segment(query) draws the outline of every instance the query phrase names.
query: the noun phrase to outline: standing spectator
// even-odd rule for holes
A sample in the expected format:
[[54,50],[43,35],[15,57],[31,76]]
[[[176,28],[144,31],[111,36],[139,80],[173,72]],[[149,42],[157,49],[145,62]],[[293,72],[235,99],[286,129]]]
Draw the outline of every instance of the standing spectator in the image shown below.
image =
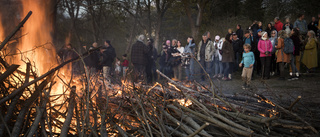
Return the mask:
[[237,27],[236,33],[239,39],[242,40],[243,40],[243,31],[240,24],[237,24],[236,29]]
[[305,47],[304,53],[302,59],[302,63],[307,66],[308,72],[313,72],[316,67],[318,66],[317,55],[317,39],[315,38],[315,34],[311,29],[310,32],[309,30],[307,34],[308,36],[307,43]]
[[168,46],[165,44],[163,44],[163,51],[161,57],[160,55],[159,63],[160,67],[160,71],[170,78],[172,77],[172,68],[169,62],[170,58],[171,58],[171,54],[169,54],[168,50]]
[[[222,80],[227,81],[227,80],[231,80],[232,66],[233,61],[234,63],[234,53],[232,43],[232,36],[231,34],[227,34],[226,37],[226,39],[224,43],[223,42],[222,51],[222,61],[224,65],[224,78],[222,78]],[[230,74],[230,78],[229,76]]]
[[263,30],[263,26],[261,25],[263,25],[261,21],[258,21],[258,28],[262,30]]
[[299,14],[298,19],[294,22],[294,26],[292,27],[296,28],[296,26],[299,30],[301,36],[302,35],[303,40],[304,40],[307,34],[308,30],[306,21],[304,19],[304,14]]
[[215,50],[216,48],[213,58],[215,66],[214,71],[215,69],[215,76],[214,74],[213,78],[220,78],[224,75],[222,74],[223,72],[223,65],[221,61],[222,60],[222,56],[220,52],[221,52],[223,43],[223,42],[222,38],[220,41],[220,36],[218,35],[216,35],[214,44]]
[[[232,38],[232,42],[234,53],[235,60],[234,64],[239,64],[240,56],[243,51],[242,40],[241,40],[237,37],[236,33],[233,33]],[[233,71],[237,71],[238,69],[238,65],[234,65]]]
[[229,28],[228,30],[228,34],[232,34],[233,32],[232,28]]
[[285,80],[284,67],[285,63],[289,63],[290,61],[290,56],[287,54],[283,52],[284,46],[284,39],[288,37],[285,31],[283,30],[282,29],[279,33],[278,44],[276,47],[278,49],[277,56],[277,63],[279,63],[279,65],[280,75],[279,80]]
[[243,40],[244,44],[249,44],[249,45],[253,44],[254,39],[253,38],[253,34],[249,32],[251,31],[247,30],[246,29]]
[[122,60],[123,58],[122,66],[123,76],[125,79],[126,75],[127,71],[128,71],[129,61],[127,59],[127,54],[123,54],[125,55],[122,55]]
[[263,80],[264,79],[269,79],[270,77],[270,72],[271,56],[272,49],[273,47],[271,42],[268,38],[268,36],[267,32],[262,32],[262,36],[258,43],[258,49],[260,53],[261,67],[262,72],[261,72]]
[[275,54],[277,49],[274,47],[276,46],[278,42],[277,32],[278,31],[274,30],[271,32],[271,36],[269,40],[271,41],[272,45],[271,60],[270,68],[271,72],[271,74],[270,72],[271,76],[275,75],[276,70],[278,70],[277,67],[276,58]]
[[248,28],[252,30],[253,37],[257,37],[258,36],[257,32],[258,34],[259,24],[258,26],[258,21],[254,21],[253,24]]
[[108,79],[107,78],[110,74],[110,72],[114,59],[116,56],[115,50],[111,44],[112,43],[108,40],[107,39],[104,43],[105,46],[103,48],[102,47],[100,51],[101,53],[100,57],[101,59],[100,58],[101,63],[100,61],[101,67],[102,65],[104,79]]
[[86,58],[87,60],[87,65],[90,71],[90,74],[93,74],[98,72],[99,64],[99,54],[98,49],[97,49],[93,51],[90,51],[93,49],[98,47],[98,45],[95,41],[92,45],[93,46],[89,48],[90,55]]
[[179,67],[181,62],[181,56],[179,56],[179,52],[177,48],[177,43],[179,42],[175,39],[173,39],[172,42],[172,47],[170,49],[169,53],[171,53],[172,57],[171,57],[169,62],[171,63],[172,68],[173,72],[174,80],[179,80],[181,79],[181,76],[180,79],[179,79],[179,75],[181,71],[180,69],[179,71]]
[[190,58],[189,63],[184,63],[184,64],[186,68],[185,70],[187,78],[188,81],[192,81],[193,80],[194,70],[194,50],[196,46],[195,42],[194,41],[193,37],[188,37],[187,39],[188,45],[186,45],[184,49],[184,53],[183,53],[186,57],[184,58]]
[[299,64],[301,63],[296,63],[298,62],[297,61],[296,57],[299,56],[299,61],[300,62],[300,56],[301,42],[299,36],[299,30],[298,32],[297,28],[294,28],[291,32],[290,40],[291,38],[294,45],[294,52],[291,54],[289,55],[291,56],[290,61],[291,66],[290,69],[290,76],[292,76],[288,79],[289,81],[293,80],[297,80],[299,76],[299,71],[297,67],[297,64],[301,65]]
[[312,17],[312,21],[310,22],[308,26],[308,30],[313,30],[315,33],[317,37],[318,26],[318,22],[317,22],[315,17]]
[[131,54],[131,62],[133,63],[135,74],[134,81],[137,82],[139,80],[143,81],[145,78],[145,71],[147,63],[147,59],[145,55],[147,55],[149,50],[149,49],[143,42],[145,38],[144,35],[140,35],[137,40],[135,44],[132,45]]
[[318,13],[318,30],[320,30],[320,13]]
[[241,63],[240,62],[239,67],[242,67],[243,64],[244,67],[242,73],[242,75],[241,75],[244,82],[245,82],[243,86],[243,89],[250,88],[250,84],[253,70],[253,67],[255,60],[253,52],[250,51],[251,47],[249,44],[244,44],[243,49],[244,47],[244,51]]
[[[199,42],[199,46],[198,51],[197,58],[200,62],[200,63],[205,70],[209,75],[209,77],[211,73],[211,69],[212,57],[215,50],[213,44],[213,42],[208,40],[207,36],[207,32],[202,35],[202,41]],[[205,79],[205,74],[202,68],[201,71],[201,80],[204,81]]]
[[267,32],[269,38],[270,36],[271,38],[271,31],[275,30],[274,25],[273,27],[271,23],[269,23],[268,22],[267,27],[265,31]]
[[274,19],[275,25],[274,26],[275,28],[278,32],[283,29],[283,24],[280,20],[279,17],[275,17]]
[[119,58],[117,57],[116,56],[115,67],[115,76],[116,78],[120,76],[121,68],[121,62]]
[[181,60],[181,56],[184,52],[184,48],[185,47],[181,46],[181,43],[178,39],[177,44],[177,48],[176,48],[178,51],[178,53],[176,53],[176,56],[180,57],[178,58],[179,64],[177,66],[177,70],[178,70],[176,74],[174,75],[176,75],[178,80],[183,80],[181,79],[182,75],[182,69]]
[[290,33],[293,28],[293,26],[290,22],[290,18],[288,17],[287,16],[285,24],[283,26],[283,30],[286,30],[288,34],[289,29],[290,31]]
[[147,79],[147,83],[152,83],[153,79],[156,80],[157,78],[156,67],[156,63],[155,63],[157,60],[158,55],[157,50],[154,46],[154,40],[148,38],[147,43],[147,45],[149,49],[147,56],[146,55],[148,62],[147,60],[146,71]]

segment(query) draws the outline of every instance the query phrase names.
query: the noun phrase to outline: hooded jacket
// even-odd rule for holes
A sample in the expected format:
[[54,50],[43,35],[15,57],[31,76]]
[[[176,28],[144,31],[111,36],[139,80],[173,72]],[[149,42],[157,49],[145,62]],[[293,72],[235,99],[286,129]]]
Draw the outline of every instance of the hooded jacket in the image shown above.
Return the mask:
[[283,29],[283,24],[279,19],[277,22],[276,21],[274,26],[275,28],[278,32]]
[[265,39],[264,41],[263,36],[268,34],[266,33],[266,31],[262,36],[263,37],[259,40],[258,45],[258,49],[260,53],[260,57],[267,57],[272,55],[270,54],[266,55],[265,53],[267,52],[271,53],[272,51],[273,46],[272,45],[271,41],[269,39]]

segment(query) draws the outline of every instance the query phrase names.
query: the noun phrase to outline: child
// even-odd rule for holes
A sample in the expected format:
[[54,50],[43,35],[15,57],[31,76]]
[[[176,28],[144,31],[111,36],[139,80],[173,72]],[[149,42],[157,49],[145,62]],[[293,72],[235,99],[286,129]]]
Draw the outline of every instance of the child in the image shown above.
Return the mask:
[[244,82],[245,82],[243,86],[242,87],[243,89],[250,88],[250,83],[252,75],[253,69],[253,67],[255,60],[253,52],[250,51],[251,47],[250,44],[246,44],[243,46],[244,50],[243,57],[241,63],[240,62],[239,67],[243,67],[242,66],[244,63],[244,67],[242,73],[242,77]]
[[129,61],[127,59],[127,54],[124,54],[122,57],[123,60],[122,64],[123,70],[122,68],[123,73],[123,77],[127,76],[126,75],[126,73],[128,69]]
[[121,65],[120,67],[121,63],[120,60],[117,56],[115,64],[115,72],[116,76],[120,76],[119,75],[121,71]]

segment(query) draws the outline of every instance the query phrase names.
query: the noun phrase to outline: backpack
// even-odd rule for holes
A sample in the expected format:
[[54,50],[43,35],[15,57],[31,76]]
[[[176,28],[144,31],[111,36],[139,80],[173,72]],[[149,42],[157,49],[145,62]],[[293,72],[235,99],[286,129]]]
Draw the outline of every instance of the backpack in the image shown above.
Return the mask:
[[287,54],[292,54],[294,50],[294,46],[293,42],[291,38],[285,38],[284,41],[284,47],[283,52]]

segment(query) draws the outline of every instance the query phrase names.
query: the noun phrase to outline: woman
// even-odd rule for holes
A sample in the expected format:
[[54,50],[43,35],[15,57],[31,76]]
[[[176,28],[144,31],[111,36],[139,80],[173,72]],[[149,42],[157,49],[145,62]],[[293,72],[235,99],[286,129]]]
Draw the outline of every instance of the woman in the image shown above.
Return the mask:
[[278,45],[274,47],[277,49],[278,49],[277,56],[277,63],[279,63],[279,65],[280,75],[279,80],[285,80],[284,68],[284,64],[286,63],[290,63],[290,56],[287,54],[283,52],[284,46],[284,39],[288,37],[285,31],[283,30],[279,31]]
[[[175,78],[179,79],[177,80],[182,80],[181,77],[182,73],[181,69],[182,71],[182,67],[180,63],[179,65],[177,67],[177,71],[174,71]],[[180,52],[175,55],[177,56],[181,56],[182,53],[183,55],[184,49],[185,48],[181,46],[181,43],[178,39],[177,43],[177,47],[175,48]],[[181,59],[180,57],[178,61],[180,62],[181,60]]]
[[267,27],[265,31],[267,32],[269,39],[271,36],[271,34],[274,29],[275,31],[275,29],[270,22],[269,24],[268,22]]
[[307,34],[308,38],[307,40],[308,40],[306,45],[305,48],[302,60],[302,62],[305,66],[306,64],[306,66],[308,70],[308,72],[312,72],[314,68],[318,66],[317,55],[317,40],[316,40],[314,31],[310,30]]
[[274,75],[276,70],[278,70],[277,67],[276,58],[275,54],[277,49],[274,47],[276,46],[278,42],[277,32],[278,31],[275,30],[271,31],[271,37],[268,39],[271,41],[273,48],[272,47],[271,58],[271,65],[270,63],[271,76],[273,76]]
[[[193,37],[188,37],[187,39],[188,45],[185,46],[184,51],[182,55],[182,60],[184,60],[183,66],[184,65],[186,69],[185,70],[187,78],[188,81],[192,81],[193,80],[194,70],[194,49],[196,46],[195,42],[194,41]],[[189,58],[189,62],[188,60]]]
[[270,77],[270,72],[271,56],[272,49],[273,47],[271,42],[268,38],[268,33],[266,32],[262,32],[262,36],[258,43],[258,49],[260,53],[261,69],[262,78],[265,79],[269,79]]
[[[227,80],[231,80],[231,75],[232,69],[231,71],[232,66],[232,62],[233,63],[235,58],[234,57],[234,53],[232,43],[232,34],[227,34],[226,37],[226,39],[224,43],[223,42],[222,51],[222,60],[221,60],[224,65],[224,78],[222,78],[222,80],[227,81]],[[230,78],[229,76],[230,74]]]
[[300,55],[301,45],[300,34],[297,28],[293,28],[295,29],[292,29],[290,38],[292,39],[294,46],[294,51],[291,58],[291,62],[290,75],[292,76],[290,80],[294,80],[298,79],[299,75],[300,65]]
[[224,38],[220,39],[220,36],[218,35],[216,35],[214,45],[216,50],[213,57],[214,57],[214,62],[215,68],[214,66],[215,74],[213,77],[214,78],[222,78],[223,74],[222,75],[223,71],[223,65],[221,61],[222,57],[221,52],[224,40]]

